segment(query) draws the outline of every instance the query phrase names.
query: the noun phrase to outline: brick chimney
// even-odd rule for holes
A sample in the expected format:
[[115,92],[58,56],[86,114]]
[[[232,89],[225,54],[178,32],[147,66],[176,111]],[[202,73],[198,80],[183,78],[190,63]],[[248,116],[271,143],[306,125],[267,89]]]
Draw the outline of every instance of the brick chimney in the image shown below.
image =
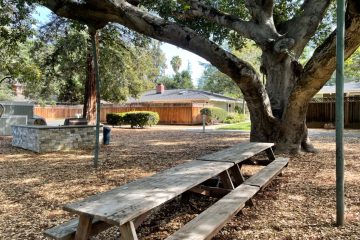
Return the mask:
[[160,94],[164,93],[165,89],[165,86],[162,84],[157,84],[156,89],[156,94]]

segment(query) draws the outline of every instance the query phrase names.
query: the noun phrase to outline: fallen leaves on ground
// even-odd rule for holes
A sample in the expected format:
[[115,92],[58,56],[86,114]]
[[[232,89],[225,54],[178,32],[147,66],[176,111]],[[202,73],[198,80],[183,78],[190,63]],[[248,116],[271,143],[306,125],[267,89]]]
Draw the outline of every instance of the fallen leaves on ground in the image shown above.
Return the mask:
[[[201,133],[193,131],[156,129],[125,129],[117,128],[111,131],[111,145],[102,147],[100,157],[102,163],[96,171],[92,166],[92,150],[79,150],[39,154],[13,147],[11,147],[11,137],[0,137],[0,239],[46,239],[41,232],[74,217],[61,209],[63,205],[155,173],[192,159],[248,140],[248,135],[239,133]],[[308,154],[292,157],[289,165],[282,176],[275,179],[271,185],[254,197],[255,207],[247,207],[233,218],[214,238],[218,240],[245,239],[360,239],[360,184],[359,139],[353,138],[346,139],[345,155],[346,161],[346,225],[342,227],[335,227],[335,140],[331,138],[318,137],[313,139],[313,143],[322,152],[318,154]],[[138,229],[139,239],[164,239],[211,205],[216,199],[193,195],[187,204],[176,198],[155,211]],[[118,229],[114,227],[92,239],[117,239]],[[245,174],[250,174],[257,170],[256,167],[244,167]]]

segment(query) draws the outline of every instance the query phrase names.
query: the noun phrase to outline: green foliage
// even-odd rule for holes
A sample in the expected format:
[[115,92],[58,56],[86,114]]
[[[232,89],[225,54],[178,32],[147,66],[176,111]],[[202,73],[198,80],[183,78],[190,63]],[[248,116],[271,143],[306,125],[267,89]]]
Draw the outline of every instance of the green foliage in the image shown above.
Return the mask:
[[350,58],[346,60],[345,65],[345,77],[347,81],[354,81],[359,82],[360,80],[360,47],[359,47]]
[[216,68],[209,64],[204,64],[205,68],[205,69],[201,78],[199,79],[198,84],[198,88],[204,90],[224,95],[235,98],[240,98],[242,95],[240,89],[232,79],[226,75],[217,70]]
[[243,122],[247,120],[248,120],[248,116],[245,114],[233,113],[229,113],[224,121],[224,123],[226,123],[230,124]]
[[10,88],[4,84],[0,84],[0,101],[11,100],[12,96],[12,93]]
[[177,73],[178,73],[180,68],[182,64],[182,61],[180,57],[179,56],[175,56],[171,59],[170,63],[174,72]]
[[138,127],[142,128],[145,126],[151,126],[156,125],[159,121],[159,116],[157,112],[145,111],[131,111],[133,112],[117,113],[111,113],[107,114],[106,119],[107,119],[107,123],[113,125],[119,125],[128,124],[132,127],[130,128]]
[[188,70],[184,70],[184,71],[175,74],[174,77],[165,76],[159,79],[158,82],[164,84],[166,89],[194,89],[194,84],[193,86],[191,75],[189,71]]
[[251,122],[241,122],[243,123],[229,124],[231,125],[222,126],[219,128],[216,129],[219,130],[250,130],[251,128]]
[[125,123],[130,125],[132,127],[130,128],[138,127],[142,128],[145,126],[151,126],[156,125],[159,121],[159,116],[157,112],[145,111],[134,111],[132,112],[127,112],[124,116],[124,121]]
[[[30,53],[34,63],[40,71],[40,79],[34,78],[27,78],[26,83],[27,85],[25,94],[30,97],[36,99],[42,98],[48,100],[54,96],[58,96],[58,101],[65,102],[83,102],[84,86],[86,80],[88,52],[92,50],[89,36],[87,28],[79,23],[55,17],[53,17],[49,23],[42,27],[37,37],[33,42]],[[108,26],[99,31],[99,67],[101,82],[101,98],[107,101],[116,102],[126,101],[129,96],[137,97],[143,92],[153,88],[156,81],[163,72],[166,66],[165,63],[166,59],[160,48],[160,43],[141,36],[122,27],[111,25]]]
[[[160,0],[145,0],[141,3],[150,10],[155,12],[166,19],[170,19],[193,29],[198,33],[207,38],[211,38],[215,42],[221,45],[224,43],[228,44],[230,48],[233,48],[238,50],[243,48],[246,43],[246,39],[242,38],[236,33],[224,27],[201,18],[196,17],[192,18],[182,18],[181,12],[186,11],[189,7],[188,1]],[[286,21],[302,13],[303,0],[276,0],[274,4],[273,16],[276,27],[280,25]],[[209,6],[211,6],[221,11],[238,17],[244,20],[250,20],[251,16],[245,5],[245,0],[204,0],[203,3]],[[323,19],[319,27],[317,32],[310,41],[309,45],[314,47],[322,43],[327,36],[332,32],[335,25],[335,19],[336,1],[332,1],[330,6]]]
[[207,124],[214,124],[223,122],[226,118],[228,114],[224,109],[216,107],[210,107],[208,108],[204,108],[200,110],[200,113],[207,116],[206,119]]
[[126,113],[108,113],[106,116],[106,120],[107,124],[113,125],[113,126],[117,125],[115,126],[120,126],[124,124],[124,114]]

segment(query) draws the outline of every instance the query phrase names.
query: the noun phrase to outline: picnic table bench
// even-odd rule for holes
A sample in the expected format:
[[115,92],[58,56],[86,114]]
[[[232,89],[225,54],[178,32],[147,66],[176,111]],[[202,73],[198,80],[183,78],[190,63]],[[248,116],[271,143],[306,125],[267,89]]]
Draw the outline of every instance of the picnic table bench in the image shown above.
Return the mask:
[[[287,158],[275,158],[272,149],[273,143],[247,143],[236,145],[218,152],[200,157],[195,160],[187,162],[151,176],[121,186],[112,190],[89,197],[81,201],[65,205],[64,209],[79,215],[78,219],[75,219],[45,231],[46,236],[56,239],[86,239],[114,225],[120,227],[121,239],[128,240],[137,240],[136,229],[145,219],[153,209],[174,198],[189,191],[222,197],[221,199],[167,239],[209,239],[234,215],[262,188],[272,180],[289,163]],[[268,160],[270,164],[245,181],[241,171],[241,164],[251,157],[263,151],[267,153]],[[201,186],[203,182],[217,176],[221,178],[222,188]]]

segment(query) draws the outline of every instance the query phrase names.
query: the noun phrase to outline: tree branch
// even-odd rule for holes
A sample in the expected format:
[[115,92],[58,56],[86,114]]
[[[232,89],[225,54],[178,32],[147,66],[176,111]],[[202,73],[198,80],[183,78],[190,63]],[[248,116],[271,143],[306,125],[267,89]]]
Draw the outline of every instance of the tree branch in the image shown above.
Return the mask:
[[[157,16],[148,13],[134,6],[123,0],[114,0],[94,1],[83,4],[73,4],[68,1],[52,0],[47,0],[47,6],[60,16],[82,21],[86,23],[99,23],[114,22],[125,26],[135,31],[164,42],[170,43],[182,48],[190,51],[204,58],[221,71],[232,78],[238,85],[243,93],[248,105],[251,110],[253,115],[264,115],[263,121],[274,121],[271,111],[269,99],[257,73],[251,65],[237,58],[232,54],[226,51],[212,41],[204,38],[191,29],[180,25],[176,23],[167,21]],[[57,2],[57,4],[52,4],[52,2]]]
[[12,76],[7,76],[3,77],[0,81],[0,84],[6,80],[7,79],[12,79]]
[[275,31],[274,33],[273,29],[269,29],[266,25],[259,25],[252,21],[245,21],[236,16],[225,13],[213,7],[204,4],[197,0],[187,0],[186,2],[190,4],[191,8],[180,13],[180,17],[187,18],[200,17],[229,29],[233,30],[243,37],[253,40],[260,45],[264,45],[268,39],[280,37]]
[[[317,48],[312,57],[305,66],[302,75],[290,96],[287,108],[289,109],[293,104],[300,105],[308,103],[311,99],[331,77],[336,68],[336,29],[322,45]],[[348,7],[346,12],[345,29],[345,59],[349,58],[360,46],[360,8],[357,0],[348,0]],[[294,119],[287,119],[291,121],[300,117],[295,114],[291,117]]]
[[267,25],[270,27],[276,32],[275,27],[273,20],[273,14],[274,0],[245,0],[245,5],[249,11],[251,15],[254,22],[261,24]]
[[289,38],[293,38],[295,40],[295,44],[292,50],[295,54],[296,59],[302,54],[303,50],[311,38],[315,33],[324,16],[326,11],[330,4],[331,0],[305,0],[301,8],[301,14],[295,16],[291,19],[278,27],[280,33],[285,35]]

